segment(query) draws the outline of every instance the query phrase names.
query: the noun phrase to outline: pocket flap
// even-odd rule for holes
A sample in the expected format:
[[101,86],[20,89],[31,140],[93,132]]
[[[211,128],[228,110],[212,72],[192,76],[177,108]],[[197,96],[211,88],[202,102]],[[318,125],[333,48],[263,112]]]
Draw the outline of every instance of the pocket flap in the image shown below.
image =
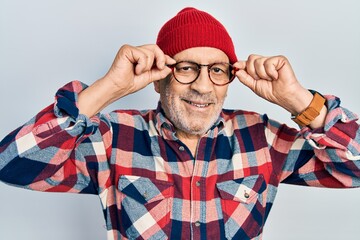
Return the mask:
[[144,204],[164,199],[173,196],[173,183],[160,180],[147,178],[143,177],[126,175],[122,175],[119,179],[118,185],[118,189],[123,193],[137,201]]
[[249,203],[252,199],[263,192],[266,188],[266,183],[264,179],[263,175],[254,175],[248,177],[217,183],[216,185],[222,199],[231,200],[245,203]]

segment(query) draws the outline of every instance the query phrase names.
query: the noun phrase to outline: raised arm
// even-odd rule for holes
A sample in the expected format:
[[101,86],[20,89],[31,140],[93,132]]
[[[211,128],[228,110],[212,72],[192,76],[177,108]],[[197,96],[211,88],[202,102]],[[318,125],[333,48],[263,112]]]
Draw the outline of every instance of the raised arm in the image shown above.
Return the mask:
[[[279,181],[293,184],[332,187],[360,187],[360,128],[357,122],[358,118],[355,114],[340,106],[340,100],[336,97],[328,95],[323,97],[324,99],[320,106],[317,117],[306,126],[302,126],[300,131],[267,119],[266,134],[275,171]],[[246,61],[239,61],[234,65],[240,69],[236,74],[240,81],[258,95],[266,100],[282,107],[295,116],[303,112],[313,101],[314,95],[300,84],[295,75],[288,60],[283,56],[265,57],[257,55],[250,55]]]
[[[272,103],[276,104],[285,109],[294,116],[295,116],[303,112],[311,103],[314,97],[312,93],[307,89],[303,87],[297,79],[287,58],[283,56],[264,57],[257,55],[250,55],[246,61],[240,61],[235,64],[235,66],[241,69],[236,74],[239,80],[259,96]],[[319,128],[324,126],[327,109],[324,103],[319,110],[319,114],[315,119],[311,121],[309,126],[314,129]]]
[[176,62],[168,56],[165,55],[157,45],[145,45],[138,47],[124,45],[118,52],[111,67],[105,76],[97,81],[85,90],[79,94],[78,106],[81,113],[90,117],[96,114],[113,102],[120,98],[135,92],[145,87],[152,82],[163,79],[171,72],[171,69],[165,65]]
[[[56,99],[55,103],[42,110],[36,116],[4,138],[0,143],[0,180],[10,184],[34,190],[45,191],[80,192],[96,194],[106,186],[109,175],[109,165],[108,160],[111,147],[112,136],[111,123],[108,117],[97,113],[106,106],[120,98],[143,88],[152,82],[166,77],[172,71],[165,65],[173,63],[172,59],[164,54],[156,45],[147,45],[136,47],[126,45],[120,48],[108,73],[89,87],[82,83],[77,81],[72,82],[61,88],[56,94]],[[86,161],[91,158],[91,162]]]

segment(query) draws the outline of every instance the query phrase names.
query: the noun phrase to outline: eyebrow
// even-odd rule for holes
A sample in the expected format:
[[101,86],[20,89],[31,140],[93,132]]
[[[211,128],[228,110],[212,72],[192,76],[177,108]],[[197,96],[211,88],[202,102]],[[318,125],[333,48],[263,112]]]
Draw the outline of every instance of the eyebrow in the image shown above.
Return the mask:
[[202,65],[208,65],[216,63],[227,63],[231,64],[227,61],[211,61],[205,64],[206,63],[201,63],[197,61],[186,59],[181,60],[175,59],[176,63],[181,62],[191,62],[196,63]]

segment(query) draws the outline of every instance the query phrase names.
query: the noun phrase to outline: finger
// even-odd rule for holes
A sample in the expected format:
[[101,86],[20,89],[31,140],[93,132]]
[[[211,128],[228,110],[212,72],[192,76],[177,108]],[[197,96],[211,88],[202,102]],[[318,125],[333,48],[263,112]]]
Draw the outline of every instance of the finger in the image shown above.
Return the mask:
[[151,70],[150,74],[149,81],[152,82],[164,79],[171,73],[171,69],[167,67],[164,67],[164,69],[155,69]]
[[128,45],[124,45],[121,50],[119,56],[120,54],[120,58],[126,59],[126,61],[130,63],[134,66],[135,66],[135,72],[137,75],[140,74],[145,67],[147,62],[145,53],[143,51],[139,50],[139,48]]
[[286,57],[282,56],[276,56],[269,59],[265,62],[265,66],[266,65],[268,69],[267,68],[268,75],[269,75],[274,79],[278,79],[279,77],[279,70],[281,70],[282,69],[285,64],[286,66],[287,61]]
[[[152,69],[154,62],[154,53],[148,49],[139,47],[138,49],[137,47],[138,53],[137,51],[139,57],[135,67],[135,73],[138,75],[147,71],[149,71]],[[135,54],[135,51],[134,52]]]
[[143,48],[148,50],[148,51],[152,52],[152,53],[154,57],[155,66],[159,69],[164,69],[165,67],[166,61],[166,57],[164,53],[157,45],[153,44],[151,45],[146,45],[142,46]]
[[240,70],[246,70],[246,61],[241,60],[237,61],[237,62],[232,65]]
[[266,71],[267,75],[270,76],[273,80],[277,80],[278,78],[278,71],[276,69],[276,65],[277,65],[275,61],[274,63],[274,59],[268,59],[268,60],[264,62],[264,64]]
[[176,60],[167,55],[165,55],[166,60],[165,61],[166,65],[169,65],[177,63],[176,62]]
[[247,61],[246,62],[246,70],[249,75],[254,79],[257,80],[261,78],[257,75],[255,68],[255,60],[261,57],[261,56],[253,54],[249,56]]
[[163,69],[154,68],[150,71],[148,71],[138,76],[138,78],[137,82],[142,82],[142,84],[139,84],[145,86],[153,82],[165,79],[171,72],[171,69],[166,67]]
[[166,65],[176,64],[176,60],[175,60],[169,56],[164,54],[164,53],[157,45],[153,44],[151,45],[144,45],[143,48],[147,49],[153,53],[154,55],[154,60],[157,68],[159,69],[163,69],[167,66]]
[[241,83],[248,87],[252,90],[254,91],[255,89],[255,81],[256,81],[253,77],[249,75],[247,71],[244,70],[240,70],[236,72],[236,75],[238,79],[239,79]]
[[257,75],[260,78],[266,80],[272,80],[271,76],[269,76],[266,70],[266,66],[264,64],[267,58],[263,57],[255,59],[254,63],[255,71]]

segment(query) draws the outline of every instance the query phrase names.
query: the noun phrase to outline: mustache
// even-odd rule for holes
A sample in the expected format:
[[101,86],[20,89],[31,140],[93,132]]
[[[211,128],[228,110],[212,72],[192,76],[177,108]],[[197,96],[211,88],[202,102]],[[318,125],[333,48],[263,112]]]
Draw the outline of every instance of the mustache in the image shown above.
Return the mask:
[[182,94],[181,94],[180,98],[181,98],[194,101],[204,101],[208,102],[217,103],[217,100],[216,95],[215,97],[213,93],[207,93],[203,94],[198,92],[198,91],[191,89],[186,92]]

